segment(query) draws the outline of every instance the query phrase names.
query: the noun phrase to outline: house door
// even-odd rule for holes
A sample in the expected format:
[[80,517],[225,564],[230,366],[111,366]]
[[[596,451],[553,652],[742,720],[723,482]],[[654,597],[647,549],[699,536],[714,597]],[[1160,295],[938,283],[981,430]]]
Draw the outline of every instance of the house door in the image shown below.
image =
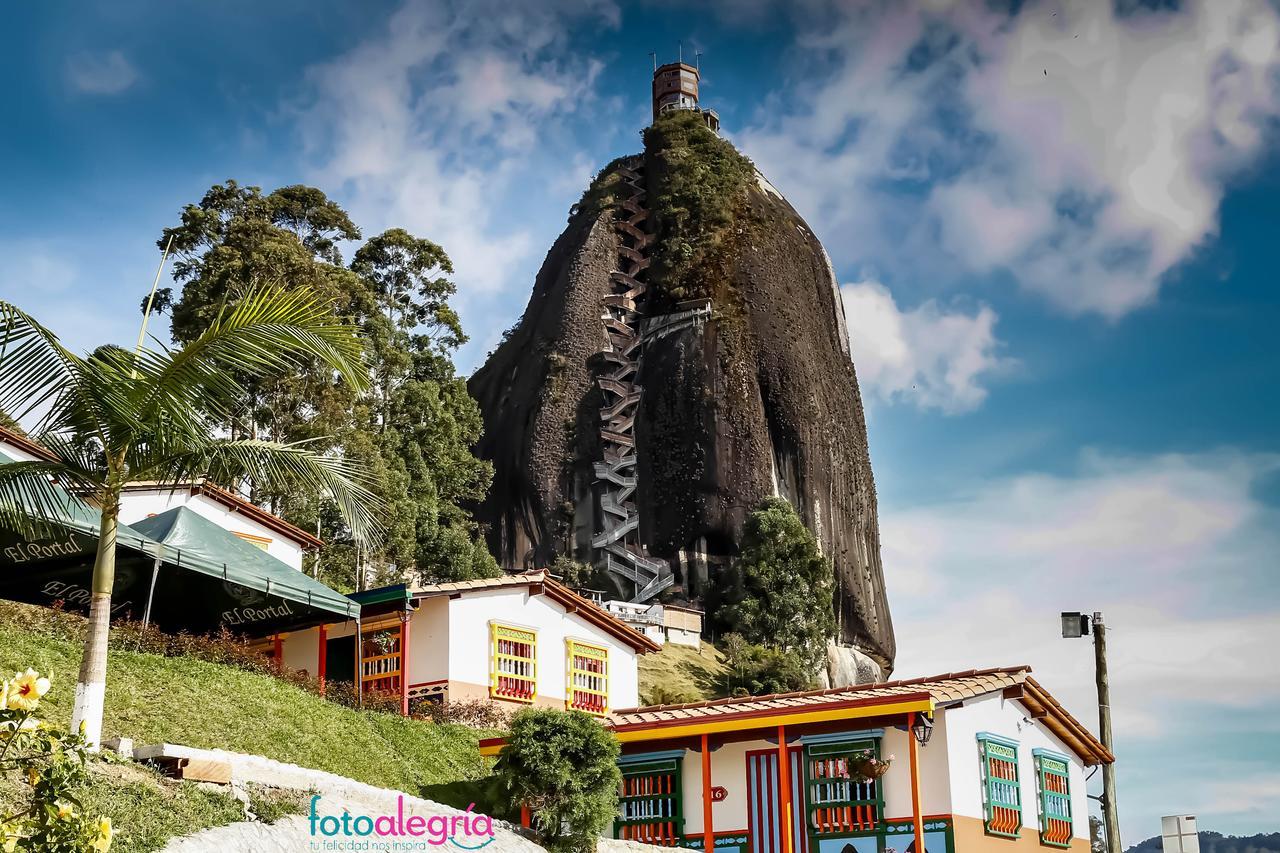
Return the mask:
[[[780,833],[782,822],[780,811],[778,753],[776,749],[747,752],[748,829],[752,853],[783,853]],[[808,848],[805,827],[805,810],[802,747],[789,747],[791,800],[791,832],[793,853],[807,853]]]

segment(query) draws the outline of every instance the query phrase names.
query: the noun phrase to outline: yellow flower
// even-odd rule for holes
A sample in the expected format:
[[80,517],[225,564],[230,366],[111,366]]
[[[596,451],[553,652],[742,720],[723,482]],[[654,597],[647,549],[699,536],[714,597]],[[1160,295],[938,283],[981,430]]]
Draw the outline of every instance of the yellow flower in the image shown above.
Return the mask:
[[34,767],[29,767],[27,770],[27,782],[33,787],[37,785],[40,779],[40,773],[38,769]]
[[112,841],[113,833],[110,819],[106,817],[101,817],[98,823],[98,833],[94,840],[89,844],[90,848],[98,853],[106,853],[110,848]]
[[25,673],[17,673],[9,685],[6,700],[6,707],[11,710],[33,711],[37,706],[41,697],[45,695],[50,687],[49,679],[42,677],[33,669],[28,668]]
[[68,820],[74,816],[74,808],[72,804],[64,801],[57,801],[57,816],[59,819]]

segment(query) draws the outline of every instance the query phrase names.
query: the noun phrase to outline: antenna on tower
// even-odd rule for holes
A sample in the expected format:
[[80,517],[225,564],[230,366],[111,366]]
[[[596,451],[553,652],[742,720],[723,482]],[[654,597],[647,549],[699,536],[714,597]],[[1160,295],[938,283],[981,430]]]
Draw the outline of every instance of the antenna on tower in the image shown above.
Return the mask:
[[681,64],[683,63],[682,54],[682,41],[678,41],[678,60]]
[[702,53],[701,51],[697,51],[695,55],[695,65],[696,69],[700,72],[700,60]]
[[652,59],[654,72],[656,72],[658,67],[656,51],[650,51],[649,54]]

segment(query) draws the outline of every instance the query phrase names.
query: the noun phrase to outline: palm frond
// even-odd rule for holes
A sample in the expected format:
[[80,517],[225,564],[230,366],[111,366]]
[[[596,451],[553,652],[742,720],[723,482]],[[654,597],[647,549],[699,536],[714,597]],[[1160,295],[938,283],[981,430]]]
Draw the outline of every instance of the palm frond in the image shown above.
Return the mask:
[[20,309],[8,302],[0,301],[0,410],[15,421],[20,421],[62,395],[76,384],[84,361],[63,347],[54,334]]
[[84,506],[69,493],[68,488],[75,491],[94,492],[99,484],[74,467],[57,461],[32,461],[0,464],[0,528],[14,531],[27,538],[37,538],[50,535],[60,530],[64,522],[77,517],[77,508]]
[[328,492],[349,526],[355,539],[363,544],[372,545],[381,541],[383,526],[379,518],[384,506],[371,489],[372,483],[365,469],[344,459],[316,452],[308,447],[311,441],[287,443],[253,439],[238,440],[211,440],[201,447],[155,460],[147,470],[134,472],[136,477],[167,483],[189,483],[207,476],[222,481],[250,474],[259,479],[267,489],[278,491],[293,489]]
[[319,359],[360,390],[368,386],[368,376],[362,362],[363,346],[355,328],[341,321],[327,306],[305,291],[266,288],[253,291],[231,309],[220,314],[200,337],[178,350],[142,350],[135,365],[146,387],[137,408],[144,418],[161,409],[190,435],[198,435],[199,425],[183,421],[193,413],[224,416],[237,401],[241,390],[236,376],[262,376],[298,369],[311,359]]

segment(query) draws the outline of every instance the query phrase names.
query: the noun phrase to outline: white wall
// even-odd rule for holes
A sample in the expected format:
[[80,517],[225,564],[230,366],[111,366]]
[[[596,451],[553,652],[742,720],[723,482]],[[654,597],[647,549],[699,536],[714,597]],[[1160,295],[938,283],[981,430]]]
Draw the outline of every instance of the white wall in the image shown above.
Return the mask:
[[183,505],[232,533],[244,533],[270,540],[265,552],[296,570],[301,570],[303,550],[299,544],[203,495],[192,495],[188,489],[183,488],[173,491],[165,490],[127,491],[122,494],[120,520],[127,525]]
[[[904,729],[886,728],[881,744],[881,756],[895,756],[890,770],[882,780],[882,789],[885,800],[885,818],[908,818],[913,814],[910,767],[910,740],[915,737]],[[925,815],[951,813],[953,800],[949,785],[948,756],[941,730],[946,724],[939,713],[935,731],[928,745],[919,749],[918,756],[921,788],[922,810]]]
[[27,462],[40,461],[38,458],[0,438],[0,452],[13,461],[22,462]]
[[314,677],[318,676],[319,642],[319,627],[315,627],[304,630],[292,632],[285,635],[282,641],[282,662],[286,667],[296,670],[304,670]]
[[527,586],[471,592],[449,601],[449,627],[448,656],[450,680],[480,685],[489,685],[490,649],[490,623],[496,622],[536,632],[537,693],[540,698],[564,701],[566,685],[566,639],[573,639],[609,649],[609,708],[633,707],[638,704],[638,673],[635,649],[575,614],[569,614],[563,606],[543,595],[530,596]]
[[[408,674],[410,687],[428,682],[449,679],[450,617],[449,599],[445,596],[423,599],[411,620],[410,629],[409,670]],[[485,647],[487,655],[487,641]]]
[[[949,709],[939,714],[945,723],[944,741],[949,764],[953,813],[983,820],[984,816],[982,797],[981,765],[977,736],[979,732],[989,732],[1017,742],[1023,827],[1038,829],[1036,774],[1032,750],[1038,748],[1051,750],[1069,757],[1069,780],[1073,818],[1073,835],[1086,840],[1089,835],[1085,771],[1083,765],[1063,743],[1039,722],[1031,721],[1028,712],[1018,701],[992,695],[969,701],[963,706]],[[938,740],[940,732],[935,731],[934,741]]]

